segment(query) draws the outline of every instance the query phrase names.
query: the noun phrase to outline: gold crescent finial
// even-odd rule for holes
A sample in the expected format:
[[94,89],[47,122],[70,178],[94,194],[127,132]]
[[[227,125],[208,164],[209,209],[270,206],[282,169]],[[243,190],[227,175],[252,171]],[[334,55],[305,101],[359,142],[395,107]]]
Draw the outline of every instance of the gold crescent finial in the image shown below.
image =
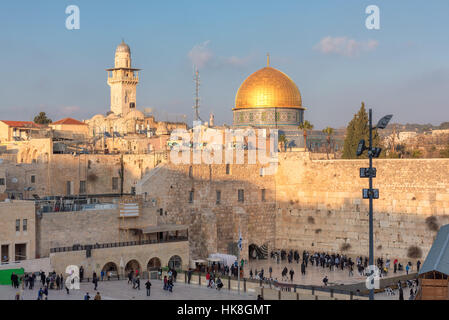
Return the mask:
[[267,67],[271,66],[270,65],[270,57],[268,52],[267,54]]

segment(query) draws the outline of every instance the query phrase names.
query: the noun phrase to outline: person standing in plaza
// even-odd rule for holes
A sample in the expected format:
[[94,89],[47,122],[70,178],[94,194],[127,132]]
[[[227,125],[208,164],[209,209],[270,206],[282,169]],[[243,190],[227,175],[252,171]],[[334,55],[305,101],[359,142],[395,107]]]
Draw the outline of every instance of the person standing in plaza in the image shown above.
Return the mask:
[[419,259],[417,262],[417,272],[419,272],[421,264],[421,262]]
[[94,289],[96,292],[98,283],[98,278],[95,272],[94,272],[93,276],[93,280],[92,281],[94,285]]
[[404,300],[403,288],[401,286],[399,289],[399,300]]
[[97,292],[94,298],[94,300],[101,300],[101,296],[99,292]]
[[291,271],[289,272],[290,274],[290,278],[291,282],[293,282],[294,272],[293,268],[289,270]]
[[301,264],[301,274],[304,275],[306,274],[306,266],[304,260],[303,261]]
[[38,291],[38,295],[37,300],[42,300],[43,295],[43,291],[42,286]]
[[83,266],[80,266],[79,270],[80,282],[82,282],[84,277],[84,270]]
[[151,291],[151,285],[152,285],[150,281],[149,282],[149,278],[145,284],[147,297],[148,296],[149,298]]
[[56,283],[56,289],[59,290],[60,288],[60,278],[58,274],[55,281]]
[[88,292],[87,291],[85,297],[84,295],[84,300],[90,300],[90,297]]
[[273,270],[271,266],[270,265],[269,270],[270,280],[272,277],[272,272]]

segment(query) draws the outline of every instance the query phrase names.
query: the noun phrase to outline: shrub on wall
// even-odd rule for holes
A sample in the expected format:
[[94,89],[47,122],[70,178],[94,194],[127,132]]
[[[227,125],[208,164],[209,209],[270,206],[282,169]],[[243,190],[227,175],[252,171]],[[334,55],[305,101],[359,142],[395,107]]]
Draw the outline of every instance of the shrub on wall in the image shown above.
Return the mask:
[[322,229],[318,228],[320,229],[316,229],[315,232],[317,234],[321,233]]
[[315,222],[314,218],[311,216],[309,216],[307,220],[309,224],[314,224]]
[[417,246],[411,246],[408,248],[407,255],[408,257],[414,259],[421,258],[422,254],[422,249]]
[[92,173],[88,175],[87,179],[89,182],[93,182],[97,181],[98,177],[96,174]]
[[343,243],[340,248],[341,251],[347,251],[351,249],[351,244],[347,243]]
[[439,225],[435,216],[431,216],[426,218],[425,222],[429,230],[434,231],[438,231],[439,229]]

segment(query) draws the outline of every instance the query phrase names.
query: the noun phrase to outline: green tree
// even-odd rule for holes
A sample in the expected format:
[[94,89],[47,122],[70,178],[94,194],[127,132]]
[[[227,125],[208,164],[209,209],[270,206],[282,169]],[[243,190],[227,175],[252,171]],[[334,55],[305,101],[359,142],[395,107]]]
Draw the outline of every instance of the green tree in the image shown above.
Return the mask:
[[45,112],[41,112],[36,116],[34,118],[34,122],[37,124],[47,124],[52,123],[52,120],[48,118]]
[[[357,114],[355,114],[353,119],[349,123],[347,127],[345,140],[344,141],[343,153],[342,158],[347,159],[353,159],[357,158],[356,152],[358,144],[361,139],[364,139],[367,147],[369,143],[369,120],[368,115],[366,111],[364,102],[362,102],[361,107]],[[380,139],[377,130],[373,130],[373,147],[380,147]],[[361,157],[367,157],[366,151]],[[384,151],[382,153],[384,156]]]
[[414,158],[422,158],[422,151],[418,149],[414,149],[416,150],[412,150],[410,154],[411,157]]
[[440,156],[443,158],[449,158],[449,145],[444,149],[440,150]]
[[307,148],[307,131],[312,130],[314,127],[309,121],[305,120],[304,122],[299,125],[299,129],[303,130],[304,141],[304,145],[305,151]]
[[326,139],[327,141],[327,150],[326,148],[327,154],[327,159],[329,159],[329,154],[331,142],[331,138],[334,132],[334,129],[330,127],[327,127],[321,131],[327,135]]
[[282,151],[285,151],[288,145],[288,140],[285,135],[286,134],[280,134],[278,140],[280,144],[281,142],[282,147]]

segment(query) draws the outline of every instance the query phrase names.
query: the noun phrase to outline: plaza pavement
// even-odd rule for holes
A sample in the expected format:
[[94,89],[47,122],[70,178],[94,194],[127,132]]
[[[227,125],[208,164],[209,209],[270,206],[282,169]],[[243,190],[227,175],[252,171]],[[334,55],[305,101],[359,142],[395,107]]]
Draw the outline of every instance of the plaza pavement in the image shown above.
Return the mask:
[[[312,266],[309,262],[305,275],[301,275],[301,263],[296,263],[296,260],[292,263],[288,263],[287,260],[281,261],[278,265],[275,260],[271,259],[265,260],[250,260],[249,264],[244,266],[245,277],[249,278],[249,274],[251,267],[254,274],[256,268],[258,272],[263,268],[265,277],[269,277],[269,267],[271,266],[273,270],[272,277],[280,282],[304,285],[309,285],[322,286],[323,284],[322,280],[326,275],[329,281],[328,286],[337,285],[342,285],[355,284],[365,282],[366,277],[359,274],[356,267],[354,267],[354,275],[349,277],[349,271],[346,267],[343,271],[340,269],[335,269],[331,271],[327,268]],[[295,271],[294,275],[293,282],[290,281],[290,275],[288,272],[288,281],[282,281],[282,277],[281,274],[284,267],[287,267],[289,272],[291,268]],[[394,273],[391,270],[385,278],[397,276],[406,275],[405,271]],[[411,274],[414,271],[410,271]]]
[[[240,296],[237,292],[224,289],[219,291],[215,289],[201,287],[178,282],[174,284],[173,292],[163,291],[163,285],[161,280],[150,280],[152,284],[150,297],[146,297],[146,290],[144,284],[147,280],[141,280],[141,290],[132,289],[132,285],[127,285],[127,280],[121,280],[119,281],[99,281],[97,289],[104,300],[256,300],[255,294],[247,293],[241,293]],[[92,301],[95,295],[94,284],[84,282],[80,284],[80,290],[71,290],[68,296],[65,290],[49,290],[48,300],[83,300],[85,294],[89,291]],[[0,286],[0,300],[14,300],[15,296],[18,291],[10,286]],[[38,291],[40,287],[38,282],[33,290],[24,289],[23,294],[23,300],[37,300]]]

